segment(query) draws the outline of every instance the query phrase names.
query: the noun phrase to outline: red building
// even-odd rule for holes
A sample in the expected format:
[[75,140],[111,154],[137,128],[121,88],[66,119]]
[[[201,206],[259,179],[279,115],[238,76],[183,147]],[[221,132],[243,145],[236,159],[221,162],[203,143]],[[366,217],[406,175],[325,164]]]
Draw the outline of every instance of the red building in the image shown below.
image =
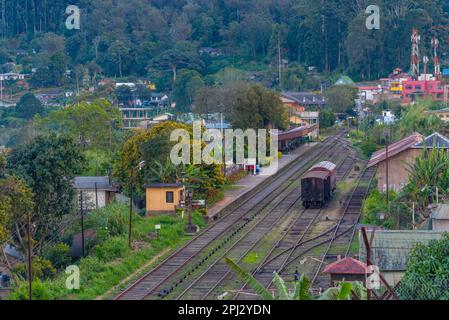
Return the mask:
[[444,85],[441,81],[437,80],[412,80],[408,81],[404,81],[403,83],[402,100],[404,103],[408,103],[412,101],[416,101],[418,98],[432,96],[435,100],[442,101],[444,100]]

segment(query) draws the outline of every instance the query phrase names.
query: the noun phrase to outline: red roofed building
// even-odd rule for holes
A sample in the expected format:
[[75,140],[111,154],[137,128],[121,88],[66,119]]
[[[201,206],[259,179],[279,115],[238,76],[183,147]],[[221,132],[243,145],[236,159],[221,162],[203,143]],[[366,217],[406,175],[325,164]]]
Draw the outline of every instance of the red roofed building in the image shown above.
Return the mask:
[[367,267],[365,263],[362,262],[351,257],[346,257],[328,265],[326,267],[323,271],[323,273],[330,274],[331,280],[331,286],[336,286],[340,282],[346,281],[347,282],[352,282],[359,281],[365,283],[367,271]]

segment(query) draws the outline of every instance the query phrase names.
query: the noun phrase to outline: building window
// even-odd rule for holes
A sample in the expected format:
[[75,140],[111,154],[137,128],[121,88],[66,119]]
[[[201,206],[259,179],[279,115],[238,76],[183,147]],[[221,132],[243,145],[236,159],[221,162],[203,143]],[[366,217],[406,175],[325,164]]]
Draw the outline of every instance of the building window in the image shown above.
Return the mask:
[[174,192],[170,191],[167,191],[166,194],[166,203],[174,203]]

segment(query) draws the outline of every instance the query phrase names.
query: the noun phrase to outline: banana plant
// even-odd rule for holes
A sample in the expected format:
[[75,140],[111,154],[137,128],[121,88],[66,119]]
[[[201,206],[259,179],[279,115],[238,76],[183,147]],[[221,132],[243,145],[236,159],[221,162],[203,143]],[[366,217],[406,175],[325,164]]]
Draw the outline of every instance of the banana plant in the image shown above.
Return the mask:
[[[229,267],[242,281],[250,286],[262,300],[315,300],[315,297],[311,293],[311,281],[306,276],[302,275],[299,280],[295,281],[294,288],[291,292],[287,287],[284,280],[275,271],[274,274],[273,283],[276,288],[277,296],[274,295],[250,273],[246,271],[229,258],[224,258]],[[319,296],[316,300],[366,300],[366,290],[360,282],[342,282],[336,287],[329,288]]]

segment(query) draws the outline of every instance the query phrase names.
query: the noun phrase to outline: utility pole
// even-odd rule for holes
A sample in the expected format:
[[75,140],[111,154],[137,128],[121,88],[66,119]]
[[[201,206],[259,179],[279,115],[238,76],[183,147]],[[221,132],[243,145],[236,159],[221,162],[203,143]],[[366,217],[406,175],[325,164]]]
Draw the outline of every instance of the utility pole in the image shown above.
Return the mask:
[[95,195],[96,205],[96,209],[98,209],[98,191],[97,182],[95,182]]
[[82,253],[82,257],[85,257],[85,242],[84,223],[84,218],[83,199],[83,193],[81,190],[80,195],[80,207],[81,225],[81,239]]
[[389,173],[389,134],[387,131],[386,138],[386,179],[386,194],[387,210],[387,214],[389,214]]
[[278,69],[279,75],[279,89],[282,90],[282,63],[281,50],[280,37],[280,33],[278,36],[278,63],[279,71]]
[[28,274],[29,294],[29,300],[32,300],[32,258],[31,231],[31,223],[32,221],[30,212],[28,212],[28,221],[27,228],[28,248]]
[[129,216],[129,228],[128,232],[129,248],[132,249],[132,222],[133,204],[133,197],[134,179],[134,166],[131,170],[131,174],[130,193],[130,206],[129,211],[130,209]]

